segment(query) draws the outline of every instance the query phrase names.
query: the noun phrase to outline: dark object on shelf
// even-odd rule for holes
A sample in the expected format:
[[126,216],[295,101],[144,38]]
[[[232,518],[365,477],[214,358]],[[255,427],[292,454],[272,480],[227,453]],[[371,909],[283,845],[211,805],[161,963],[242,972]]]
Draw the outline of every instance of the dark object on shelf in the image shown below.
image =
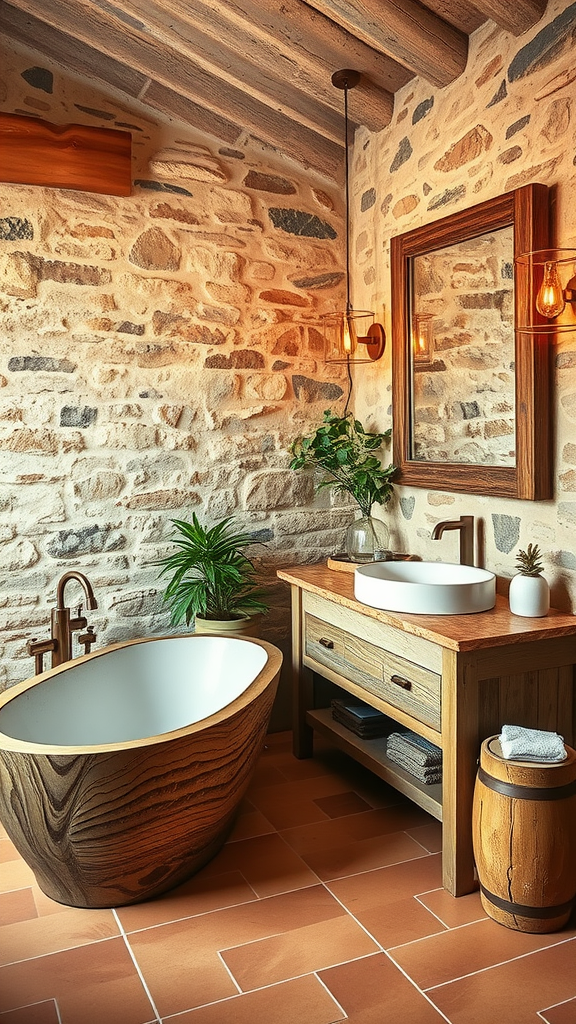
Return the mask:
[[393,724],[387,716],[362,701],[353,699],[335,699],[331,701],[332,718],[362,738],[376,738],[387,735]]
[[414,732],[407,730],[403,732],[393,732],[388,736],[386,755],[390,760],[399,765],[421,782],[428,785],[436,784],[442,781],[442,750]]

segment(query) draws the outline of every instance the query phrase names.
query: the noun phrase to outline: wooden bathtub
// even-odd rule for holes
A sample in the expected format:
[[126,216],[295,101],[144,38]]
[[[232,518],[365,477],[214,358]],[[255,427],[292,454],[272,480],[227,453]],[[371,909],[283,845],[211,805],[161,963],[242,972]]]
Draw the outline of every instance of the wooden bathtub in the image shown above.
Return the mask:
[[114,907],[141,901],[177,885],[210,861],[225,841],[263,745],[282,662],[281,652],[269,643],[252,639],[191,635],[138,640],[101,649],[18,684],[0,696],[0,817],[13,843],[34,872],[40,887],[49,897],[67,905],[90,908]]

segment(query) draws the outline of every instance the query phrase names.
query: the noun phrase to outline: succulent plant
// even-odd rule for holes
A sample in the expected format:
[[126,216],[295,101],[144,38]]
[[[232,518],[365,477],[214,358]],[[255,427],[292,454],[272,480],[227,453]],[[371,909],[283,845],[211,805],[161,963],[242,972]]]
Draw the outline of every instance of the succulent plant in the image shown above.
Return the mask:
[[516,567],[521,575],[533,577],[539,576],[544,568],[541,559],[541,554],[538,545],[529,544],[526,551],[519,549],[516,560]]

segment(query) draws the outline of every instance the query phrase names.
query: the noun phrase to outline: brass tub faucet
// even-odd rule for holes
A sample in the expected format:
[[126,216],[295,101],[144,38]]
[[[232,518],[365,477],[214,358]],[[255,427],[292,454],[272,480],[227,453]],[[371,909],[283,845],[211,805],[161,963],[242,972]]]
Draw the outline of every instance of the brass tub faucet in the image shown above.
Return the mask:
[[88,653],[96,638],[93,628],[88,626],[86,617],[82,613],[82,605],[79,606],[74,618],[65,603],[65,589],[70,580],[76,580],[84,588],[87,608],[93,610],[98,607],[91,583],[84,574],[75,570],[65,572],[58,582],[56,596],[56,606],[51,613],[51,638],[44,640],[31,639],[27,644],[27,652],[35,658],[35,675],[43,672],[43,656],[51,651],[51,668],[72,659],[72,637],[75,632],[87,630],[76,639],[84,648],[84,653]]

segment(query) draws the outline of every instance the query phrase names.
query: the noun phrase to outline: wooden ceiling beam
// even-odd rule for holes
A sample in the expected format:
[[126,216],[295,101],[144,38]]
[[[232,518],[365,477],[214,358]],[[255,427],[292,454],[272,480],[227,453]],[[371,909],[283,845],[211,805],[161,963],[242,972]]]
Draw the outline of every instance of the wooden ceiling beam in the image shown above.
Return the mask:
[[[411,73],[390,59],[378,53],[299,0],[288,0],[280,4],[275,0],[202,0],[195,4],[193,24],[190,20],[188,0],[156,0],[156,7],[182,17],[191,41],[195,41],[195,27],[201,27],[208,37],[225,41],[231,50],[243,52],[256,63],[272,68],[284,86],[288,79],[299,89],[319,100],[338,112],[342,112],[342,96],[330,83],[333,71],[351,66],[362,74],[362,82],[349,108],[350,120],[356,124],[363,124],[373,131],[378,131],[390,124],[394,106],[394,92],[409,80]],[[145,0],[136,0],[140,8],[148,6]],[[123,4],[131,5],[135,0],[122,0]]]
[[520,35],[535,25],[545,12],[547,5],[547,0],[515,0],[509,3],[503,3],[499,0],[474,0],[474,6],[488,18],[492,20],[500,27],[516,36]]
[[[141,31],[134,19],[129,23],[97,9],[87,0],[74,0],[73,6],[66,0],[17,0],[14,6],[90,47],[97,39],[99,49],[119,63],[124,64],[165,88],[168,94],[179,95],[221,118],[238,125],[240,131],[247,131],[280,152],[319,170],[330,178],[340,178],[342,163],[342,146],[304,126],[300,122],[248,95],[244,90],[226,84],[200,66],[161,43],[148,33]],[[146,103],[146,91],[139,97]]]
[[[200,3],[194,3],[194,21],[190,21],[189,4],[173,0],[115,0],[113,11],[131,17],[138,27],[138,32],[154,38],[161,46],[176,53],[221,81],[223,88],[231,86],[341,146],[344,135],[342,104],[336,104],[334,97],[320,87],[320,81],[310,81],[308,91],[294,81],[294,62],[285,61],[281,67],[272,54],[255,51],[254,41],[236,25],[235,32],[227,31],[228,26],[216,18],[211,21]],[[379,111],[382,120],[381,106],[376,98],[372,105]],[[97,0],[91,0],[98,7],[103,7]]]
[[[188,0],[115,0],[115,8],[138,16],[151,34],[166,44],[188,55],[231,84],[280,109],[286,107],[312,130],[319,130],[319,122],[324,133],[334,141],[341,142],[344,132],[342,117],[342,98],[331,84],[331,74],[336,68],[324,59],[312,61],[306,58],[306,53],[295,41],[282,47],[271,33],[263,31],[259,23],[254,24],[225,4],[212,0],[195,2],[192,20]],[[351,122],[365,124],[370,130],[379,131],[391,122],[394,104],[394,96],[366,76],[363,81],[361,95],[350,112]],[[350,57],[342,47],[341,62]],[[370,67],[369,60],[365,54],[365,64]]]
[[311,7],[333,20],[374,49],[391,57],[435,86],[444,86],[455,80],[465,70],[468,50],[468,37],[415,0],[306,0]]

